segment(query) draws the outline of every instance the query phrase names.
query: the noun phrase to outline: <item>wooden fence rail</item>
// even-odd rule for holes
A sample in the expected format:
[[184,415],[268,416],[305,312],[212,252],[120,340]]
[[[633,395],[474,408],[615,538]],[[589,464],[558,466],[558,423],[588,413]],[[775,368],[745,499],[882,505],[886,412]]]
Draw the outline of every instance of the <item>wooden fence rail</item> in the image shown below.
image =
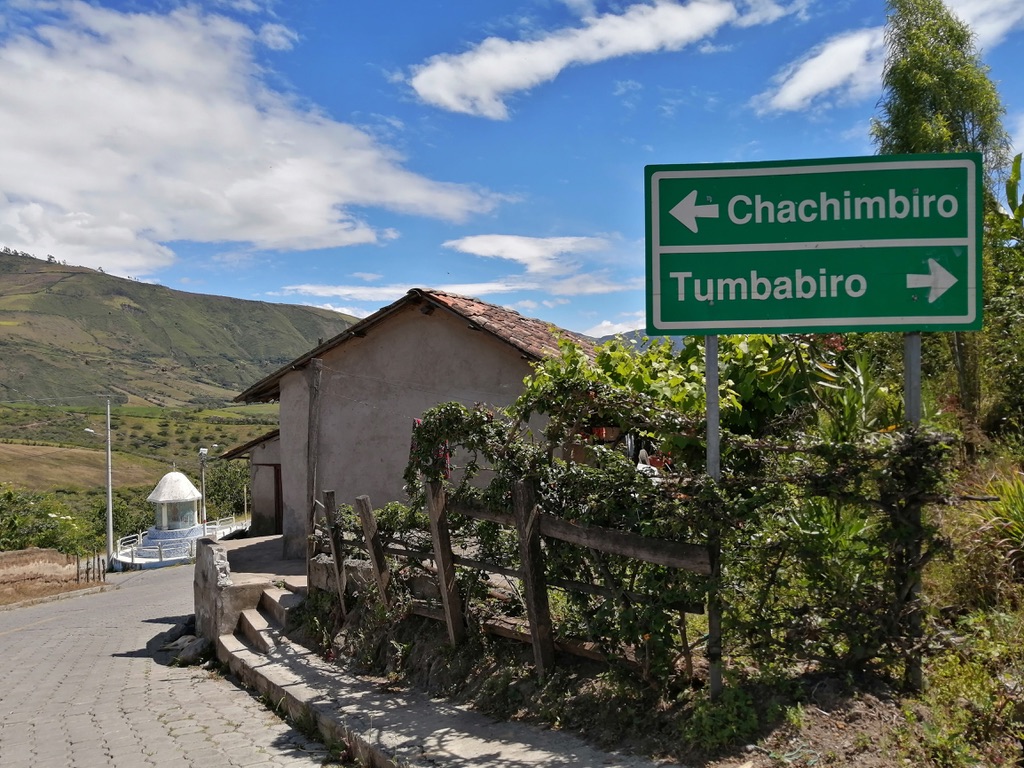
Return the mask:
[[[622,596],[640,604],[650,597],[610,586],[546,577],[542,538],[554,539],[600,552],[708,576],[712,574],[712,558],[708,546],[651,538],[632,533],[573,523],[542,511],[536,502],[532,482],[520,479],[513,488],[513,514],[461,506],[449,509],[443,484],[439,482],[425,482],[432,548],[431,553],[403,547],[383,546],[368,496],[357,497],[355,507],[361,524],[362,542],[344,540],[334,532],[330,534],[338,584],[343,580],[345,548],[362,550],[368,558],[378,591],[386,604],[390,604],[389,588],[392,578],[385,555],[435,563],[441,609],[414,602],[412,612],[445,622],[451,644],[456,645],[464,641],[467,623],[456,580],[456,565],[521,580],[527,620],[503,619],[484,622],[485,630],[532,644],[537,675],[543,679],[553,670],[556,649],[591,658],[605,658],[593,642],[555,642],[548,596],[551,587],[608,598]],[[453,553],[448,522],[449,512],[475,519],[493,522],[516,530],[519,543],[520,569],[510,568]],[[682,600],[669,607],[682,613],[703,614],[706,606]],[[684,619],[681,630],[687,664],[691,666]],[[334,509],[333,491],[325,491],[324,509]]]

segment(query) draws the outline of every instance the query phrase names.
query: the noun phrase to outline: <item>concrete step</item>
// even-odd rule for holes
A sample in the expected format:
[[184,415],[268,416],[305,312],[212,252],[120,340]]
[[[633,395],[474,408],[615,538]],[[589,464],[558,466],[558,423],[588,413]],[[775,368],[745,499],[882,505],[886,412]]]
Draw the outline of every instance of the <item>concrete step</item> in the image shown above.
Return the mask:
[[304,596],[307,594],[308,588],[308,578],[303,574],[302,576],[286,576],[284,579],[284,586],[286,590]]
[[[326,742],[346,743],[361,765],[376,768],[435,768],[440,765],[497,768],[540,765],[564,768],[652,768],[660,764],[638,757],[600,751],[568,733],[538,729],[523,723],[498,722],[462,707],[410,691],[387,690],[379,680],[360,678],[337,664],[329,663],[299,644],[282,644],[272,657],[262,656],[247,647],[238,636],[222,635],[216,643],[217,658],[248,687],[257,690],[275,709],[296,721],[313,722]],[[661,768],[679,764],[661,763]]]
[[269,619],[257,609],[245,609],[240,613],[238,625],[238,632],[251,647],[264,654],[269,654],[277,648],[279,635],[278,627],[274,627]]
[[304,599],[303,595],[288,590],[275,587],[269,587],[264,589],[259,602],[258,608],[274,622],[279,630],[287,629],[289,613],[300,605]]

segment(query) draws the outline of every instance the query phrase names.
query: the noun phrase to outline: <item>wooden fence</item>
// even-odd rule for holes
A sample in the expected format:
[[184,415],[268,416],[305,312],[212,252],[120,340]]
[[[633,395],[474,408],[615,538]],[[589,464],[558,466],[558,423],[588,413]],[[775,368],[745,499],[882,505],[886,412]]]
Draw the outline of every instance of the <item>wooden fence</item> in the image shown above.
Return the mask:
[[[485,631],[532,644],[537,675],[543,679],[554,667],[556,650],[594,659],[606,659],[594,642],[555,642],[547,591],[554,588],[610,598],[620,594],[607,585],[550,578],[546,575],[543,537],[602,552],[712,577],[715,551],[711,547],[648,537],[600,527],[581,525],[543,512],[537,504],[532,484],[522,479],[514,485],[512,514],[473,508],[449,509],[443,484],[431,481],[425,487],[432,545],[432,552],[420,552],[402,547],[385,547],[380,540],[369,497],[359,496],[355,505],[362,531],[362,541],[345,540],[333,524],[325,527],[331,546],[334,573],[343,608],[346,578],[344,564],[347,553],[358,548],[369,560],[377,590],[385,604],[391,604],[389,588],[392,578],[385,555],[434,562],[441,605],[440,610],[425,601],[413,601],[411,612],[445,622],[450,642],[456,646],[465,638],[466,624],[465,611],[456,580],[457,565],[521,580],[527,621],[510,617],[483,621]],[[454,553],[447,519],[450,512],[508,527],[517,532],[520,567],[515,570]],[[709,600],[708,658],[714,674],[720,675],[720,651],[714,631],[720,617],[712,614],[718,601]],[[694,673],[685,620],[679,623],[688,675]],[[334,520],[336,505],[334,491],[324,491],[322,508],[327,521]],[[688,603],[672,606],[683,613],[704,614],[705,605]],[[639,604],[648,598],[627,591],[626,597]]]

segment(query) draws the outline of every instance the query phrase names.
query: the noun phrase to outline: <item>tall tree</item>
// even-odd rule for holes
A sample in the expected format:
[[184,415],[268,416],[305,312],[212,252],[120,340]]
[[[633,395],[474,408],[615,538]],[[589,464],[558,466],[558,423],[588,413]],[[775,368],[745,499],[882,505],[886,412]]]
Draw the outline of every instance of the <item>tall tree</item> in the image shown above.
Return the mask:
[[881,116],[872,123],[871,132],[881,154],[981,152],[990,175],[1007,167],[1010,149],[1009,137],[1001,122],[1005,112],[996,87],[989,77],[989,68],[982,63],[973,31],[947,9],[941,0],[889,0],[885,38],[887,51],[883,75],[884,92],[879,105]]
[[1008,209],[989,212],[986,219],[986,248],[991,266],[986,273],[985,285],[986,299],[986,358],[990,361],[986,368],[989,373],[990,389],[994,402],[988,414],[988,420],[994,429],[1018,432],[1024,429],[1024,198],[1020,189],[1022,154],[1017,154],[1013,160],[1005,187]]
[[[995,197],[991,189],[994,179],[1007,165],[1011,141],[1001,122],[1005,111],[987,67],[982,63],[972,29],[948,10],[941,0],[888,0],[888,15],[885,37],[887,52],[883,75],[884,92],[879,104],[880,117],[873,121],[870,132],[881,154],[980,152],[984,158],[989,184],[987,205],[994,206]],[[948,335],[962,410],[967,419],[965,426],[970,447],[975,441],[970,437],[980,421],[981,399],[980,339],[974,333],[954,332]]]

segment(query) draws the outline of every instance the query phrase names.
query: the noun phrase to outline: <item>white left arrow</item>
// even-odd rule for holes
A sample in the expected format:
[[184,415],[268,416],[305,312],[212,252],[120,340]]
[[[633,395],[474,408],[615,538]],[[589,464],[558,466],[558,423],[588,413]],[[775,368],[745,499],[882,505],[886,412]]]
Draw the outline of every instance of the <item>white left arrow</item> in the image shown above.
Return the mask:
[[670,210],[670,214],[676,218],[693,233],[698,233],[697,218],[719,218],[719,204],[696,204],[697,190],[693,190],[680,202]]
[[940,297],[959,280],[933,259],[928,258],[929,274],[907,274],[907,289],[924,288],[930,288],[928,302],[932,303]]

